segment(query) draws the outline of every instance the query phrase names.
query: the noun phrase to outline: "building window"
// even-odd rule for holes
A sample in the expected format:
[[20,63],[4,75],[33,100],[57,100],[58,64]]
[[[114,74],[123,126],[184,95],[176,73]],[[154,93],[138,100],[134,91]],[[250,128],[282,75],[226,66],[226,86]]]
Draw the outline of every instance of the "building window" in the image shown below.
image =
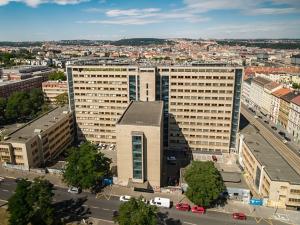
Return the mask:
[[136,91],[136,76],[134,75],[130,75],[129,78],[129,99],[130,101],[137,100]]
[[142,136],[138,136],[134,135],[136,136],[132,136],[132,147],[133,165],[133,179],[142,179],[143,177],[143,151],[142,140]]

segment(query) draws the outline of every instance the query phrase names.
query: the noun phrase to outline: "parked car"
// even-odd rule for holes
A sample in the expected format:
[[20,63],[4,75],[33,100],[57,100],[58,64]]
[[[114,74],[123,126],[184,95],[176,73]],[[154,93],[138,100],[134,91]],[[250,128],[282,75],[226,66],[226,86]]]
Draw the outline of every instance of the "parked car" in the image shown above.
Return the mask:
[[114,146],[115,147],[112,143],[109,147],[109,150],[114,150]]
[[265,120],[263,121],[267,124],[269,124],[269,121]]
[[167,156],[167,161],[176,161],[176,157],[174,156]]
[[75,194],[79,194],[81,191],[81,189],[80,188],[71,186],[68,190],[69,193]]
[[292,140],[288,137],[286,136],[284,137],[286,141],[290,142]]
[[122,195],[124,196],[120,196],[120,201],[125,202],[129,201],[132,197],[127,195]]
[[282,141],[285,145],[288,141],[286,139],[282,139]]
[[24,179],[19,177],[15,179],[16,184],[17,183],[21,181],[22,180]]
[[237,213],[233,213],[232,215],[233,219],[242,220],[246,220],[246,215],[243,213],[239,213],[241,212]]
[[186,203],[180,203],[176,204],[176,209],[182,211],[189,211],[190,209],[190,205]]
[[196,206],[198,205],[194,206],[191,208],[191,211],[194,213],[204,214],[205,212],[205,208],[201,206]]
[[171,207],[171,203],[170,199],[166,198],[155,197],[154,199],[151,199],[149,203],[151,204],[149,205],[154,205],[158,207],[170,208]]
[[259,118],[262,119],[262,116],[258,115]]
[[270,127],[274,130],[277,130],[277,127],[274,126]]

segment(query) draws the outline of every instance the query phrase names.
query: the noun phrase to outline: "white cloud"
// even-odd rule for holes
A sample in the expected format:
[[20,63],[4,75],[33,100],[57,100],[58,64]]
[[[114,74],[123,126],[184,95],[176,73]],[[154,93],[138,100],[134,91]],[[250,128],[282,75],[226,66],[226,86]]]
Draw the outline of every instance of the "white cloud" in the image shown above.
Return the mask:
[[8,4],[11,2],[18,2],[23,3],[31,7],[37,7],[38,5],[48,3],[52,3],[60,5],[77,4],[84,2],[90,1],[88,0],[0,0],[0,6]]
[[144,9],[133,9],[121,10],[117,9],[113,10],[110,10],[106,12],[106,15],[110,17],[127,16],[140,16],[145,14],[158,12],[161,10],[158,8],[146,8]]

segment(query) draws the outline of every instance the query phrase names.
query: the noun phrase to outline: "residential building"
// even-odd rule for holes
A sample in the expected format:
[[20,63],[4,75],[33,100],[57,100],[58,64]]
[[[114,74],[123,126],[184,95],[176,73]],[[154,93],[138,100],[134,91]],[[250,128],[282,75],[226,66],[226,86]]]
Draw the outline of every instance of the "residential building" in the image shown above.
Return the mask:
[[152,189],[157,190],[161,187],[162,164],[163,154],[163,102],[159,101],[145,102],[140,102],[132,101],[116,124],[116,138],[118,174],[118,183],[122,185],[137,186],[147,188],[151,187]]
[[278,119],[277,123],[282,127],[285,129],[287,129],[289,116],[290,108],[290,104],[291,100],[295,98],[295,97],[299,95],[298,93],[294,92],[289,92],[291,93],[287,93],[287,94],[280,97],[280,104],[279,108]]
[[252,79],[254,78],[247,78],[247,79],[243,81],[242,90],[241,100],[244,104],[248,105],[252,105],[250,97]]
[[18,66],[20,67],[15,67],[12,69],[5,69],[3,72],[5,76],[12,80],[18,80],[23,78],[21,77],[27,77],[31,76],[32,77],[39,76],[43,77],[43,81],[47,81],[48,79],[49,74],[57,70],[47,66]]
[[7,98],[13,93],[17,91],[28,91],[34,88],[40,88],[41,90],[43,79],[44,78],[40,76],[36,76],[26,79],[22,80],[6,81],[0,81],[0,97]]
[[260,110],[262,107],[265,86],[273,81],[260,77],[254,77],[251,84],[250,97],[252,105],[252,107],[258,110]]
[[73,116],[72,112],[70,112],[67,106],[56,108],[49,112],[26,124],[20,128],[4,137],[0,144],[0,162],[12,164],[23,169],[36,168],[44,164],[49,160],[56,158],[61,152],[71,145],[73,141],[74,132]]
[[271,111],[272,93],[282,88],[282,87],[279,83],[275,82],[270,82],[264,86],[264,90],[262,98],[261,108],[261,112],[264,114],[267,114],[270,118]]
[[228,153],[235,150],[236,144],[236,136],[239,120],[241,84],[244,69],[220,64],[194,64],[183,66],[157,66],[119,62],[115,60],[98,60],[96,61],[78,61],[67,67],[67,72],[70,108],[75,111],[79,139],[85,139],[97,143],[116,144],[116,131],[115,124],[126,108],[131,100],[142,101],[149,101],[162,100],[164,104],[164,147],[169,150],[192,151],[196,157],[198,153],[216,153]]
[[292,134],[293,137],[295,142],[299,144],[300,144],[300,96],[296,96],[298,97],[293,98],[290,103],[290,108],[288,121],[288,125],[287,129],[290,134]]
[[300,54],[296,54],[298,55],[293,55],[291,58],[291,64],[293,65],[297,65],[295,66],[300,65]]
[[66,93],[67,93],[67,82],[65,81],[47,81],[42,83],[42,88],[44,95],[45,101],[52,103],[53,103],[56,101],[56,97],[61,94]]
[[246,182],[250,185],[254,195],[260,198],[265,198],[267,206],[272,207],[300,210],[300,176],[270,144],[259,132],[256,128],[251,125],[249,125],[241,130],[239,156],[239,162],[244,170],[245,178]]
[[286,88],[282,88],[272,93],[271,100],[270,117],[271,121],[276,124],[277,124],[278,120],[279,110],[280,106],[280,102],[281,96],[282,96],[291,92],[291,90]]

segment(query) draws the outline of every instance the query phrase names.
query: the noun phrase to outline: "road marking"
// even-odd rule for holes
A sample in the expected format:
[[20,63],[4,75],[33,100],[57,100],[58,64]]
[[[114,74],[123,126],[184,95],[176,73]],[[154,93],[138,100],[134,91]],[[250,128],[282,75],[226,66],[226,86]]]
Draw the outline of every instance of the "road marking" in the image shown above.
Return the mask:
[[83,206],[88,207],[88,205],[84,204],[83,205]]
[[9,202],[6,200],[0,199],[0,201],[5,202]]
[[105,208],[101,208],[103,209],[101,210],[110,211],[110,209]]
[[113,221],[109,220],[101,219],[97,218],[93,218],[93,219],[103,221],[103,222],[114,223]]
[[9,192],[9,190],[5,189],[0,189],[5,192]]
[[94,206],[89,206],[92,208],[96,208],[96,209],[100,207]]
[[183,221],[184,224],[194,225],[198,225],[193,223]]

